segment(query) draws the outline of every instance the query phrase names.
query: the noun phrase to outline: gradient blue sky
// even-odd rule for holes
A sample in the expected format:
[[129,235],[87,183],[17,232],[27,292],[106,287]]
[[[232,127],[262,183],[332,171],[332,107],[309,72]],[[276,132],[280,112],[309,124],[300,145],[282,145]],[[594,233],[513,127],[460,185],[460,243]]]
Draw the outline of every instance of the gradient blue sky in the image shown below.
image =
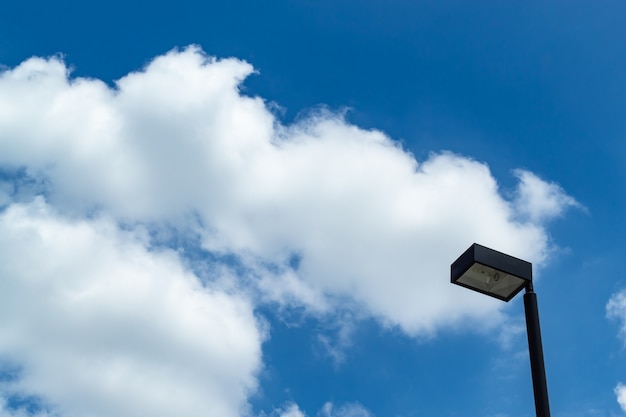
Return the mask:
[[[618,416],[626,413],[626,392],[621,410],[618,400],[620,382],[626,382],[626,355],[621,329],[626,329],[626,302],[617,295],[626,287],[623,275],[626,190],[626,4],[616,1],[593,2],[577,1],[528,2],[294,0],[206,2],[124,1],[91,2],[63,0],[55,2],[34,1],[4,2],[0,7],[0,63],[7,72],[31,57],[59,56],[72,70],[71,76],[101,80],[113,89],[116,81],[175,48],[197,45],[209,56],[246,60],[257,72],[245,78],[240,89],[242,97],[261,97],[283,127],[295,126],[324,111],[344,114],[343,124],[381,131],[421,164],[444,151],[488,166],[503,200],[515,203],[520,172],[530,173],[557,194],[558,214],[517,210],[549,236],[537,285],[552,415],[564,417]],[[492,310],[506,318],[481,328],[479,316],[438,325],[430,332],[407,330],[406,322],[346,293],[332,294],[342,307],[321,312],[303,302],[266,301],[244,273],[236,273],[230,293],[243,291],[264,329],[261,363],[253,374],[258,384],[245,395],[243,416],[405,417],[422,416],[534,416],[521,298]],[[41,366],[35,355],[22,364],[0,331],[0,363],[7,363],[0,377],[1,416],[49,415],[107,415],[94,403],[72,408],[76,400],[35,385],[14,386],[22,376],[10,370]],[[181,256],[184,265],[226,265],[236,271],[252,269],[235,246],[222,252],[199,247],[197,236],[177,230],[147,245],[186,247]],[[1,205],[3,213],[42,194],[54,205],[44,174],[28,181],[43,182],[31,196],[18,195],[17,184],[33,170],[24,159],[0,156],[3,182],[14,185]],[[6,152],[20,136],[6,124],[0,134],[0,152]],[[55,216],[78,216],[69,203],[58,203]],[[469,231],[457,242],[452,247],[464,249],[474,242]],[[464,212],[467,202],[451,198],[448,206]],[[288,260],[295,272],[308,255]],[[14,276],[7,268],[0,273],[0,280],[10,283]],[[495,229],[489,232],[494,241],[508,241]],[[112,213],[113,222],[123,230],[127,225]],[[118,416],[135,415],[120,405]],[[428,279],[449,282],[446,273]],[[415,250],[416,263],[429,254]],[[443,272],[454,259],[453,255],[440,265]],[[152,228],[152,218],[135,222]],[[350,285],[360,286],[358,274]],[[443,233],[455,235],[452,225]]]

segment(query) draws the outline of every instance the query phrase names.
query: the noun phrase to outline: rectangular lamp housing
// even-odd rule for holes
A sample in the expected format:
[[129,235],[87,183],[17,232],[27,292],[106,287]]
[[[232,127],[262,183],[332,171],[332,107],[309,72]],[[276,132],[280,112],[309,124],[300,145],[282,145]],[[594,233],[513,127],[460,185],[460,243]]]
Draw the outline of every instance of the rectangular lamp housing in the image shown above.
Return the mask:
[[507,302],[528,285],[532,282],[532,264],[528,262],[494,250],[475,243],[462,254],[451,266],[451,282]]

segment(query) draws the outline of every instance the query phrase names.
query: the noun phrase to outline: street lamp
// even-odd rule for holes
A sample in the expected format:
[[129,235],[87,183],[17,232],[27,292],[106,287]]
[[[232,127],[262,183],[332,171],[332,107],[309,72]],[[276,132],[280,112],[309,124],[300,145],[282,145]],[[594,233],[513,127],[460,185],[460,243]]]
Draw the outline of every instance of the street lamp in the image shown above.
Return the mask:
[[451,283],[456,284],[507,302],[525,287],[524,302],[532,380],[534,393],[536,413],[536,417],[550,417],[547,387],[536,294],[534,292],[532,282],[532,264],[522,260],[475,243],[462,254],[451,266]]

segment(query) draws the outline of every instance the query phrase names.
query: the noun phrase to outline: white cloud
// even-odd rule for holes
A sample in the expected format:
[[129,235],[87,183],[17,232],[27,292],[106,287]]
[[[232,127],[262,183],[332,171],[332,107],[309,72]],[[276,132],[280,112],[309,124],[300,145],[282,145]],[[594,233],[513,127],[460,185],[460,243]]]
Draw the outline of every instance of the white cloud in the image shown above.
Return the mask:
[[[32,370],[19,383],[78,414],[93,405],[108,415],[159,415],[149,410],[172,410],[202,396],[201,406],[220,407],[195,414],[232,416],[255,385],[254,371],[259,365],[260,334],[247,302],[234,294],[252,287],[263,300],[321,315],[348,309],[355,317],[372,316],[413,336],[430,336],[443,326],[479,324],[484,328],[500,323],[504,304],[448,284],[449,264],[474,241],[540,264],[545,261],[550,248],[543,222],[575,204],[560,188],[521,170],[517,200],[504,199],[486,164],[451,153],[437,153],[420,162],[383,133],[351,126],[341,116],[321,111],[290,126],[281,125],[261,98],[242,96],[238,86],[254,69],[238,59],[215,60],[194,47],[160,56],[143,69],[121,78],[114,89],[95,79],[72,79],[65,64],[58,58],[34,58],[0,74],[0,168],[23,172],[26,191],[1,197],[21,202],[40,192],[59,215],[19,205],[2,215],[16,217],[26,229],[18,233],[19,223],[4,222],[18,243],[5,236],[7,265],[17,285],[4,290],[8,301],[30,296],[40,304],[7,304],[25,317],[0,334],[1,346]],[[238,281],[226,292],[191,291],[193,279],[171,254],[145,251],[146,241],[132,243],[131,235],[116,231],[115,222],[157,228],[165,225],[201,236],[204,249],[236,259],[242,266],[231,270]],[[227,337],[216,343],[215,335],[195,329],[229,324]],[[68,364],[65,384],[52,385],[49,376],[61,364]],[[148,327],[158,340],[136,329],[155,314],[163,327]],[[106,336],[128,336],[127,344],[98,349]],[[88,222],[63,220],[97,213],[112,220]],[[96,297],[89,305],[80,304],[75,291]],[[132,319],[118,328],[106,324],[120,319],[128,312]],[[175,394],[153,397],[147,391],[172,389]],[[212,376],[190,385],[208,367]],[[131,386],[118,390],[111,381],[120,379]],[[40,252],[13,250],[28,243]],[[140,276],[136,288],[132,282],[118,277]],[[190,348],[192,355],[166,356]],[[85,308],[79,317],[69,313],[72,308]],[[171,285],[181,298],[166,296]],[[68,394],[74,389],[86,391],[83,397]],[[53,303],[46,289],[62,297]],[[136,303],[138,308],[125,311],[125,303]],[[97,330],[88,318],[104,322]],[[39,331],[47,321],[54,331]],[[183,409],[168,415],[185,415],[191,410]],[[115,367],[82,364],[106,364],[115,359]],[[35,348],[43,344],[52,345],[51,351]],[[144,358],[146,345],[154,347]]]
[[345,404],[339,407],[335,407],[334,403],[328,402],[324,404],[321,410],[318,414],[318,416],[323,417],[374,417],[371,413],[359,403],[351,403]]
[[[612,295],[606,306],[607,317],[609,318],[618,320],[620,324],[619,334],[626,345],[626,288]],[[626,413],[626,387],[623,383],[618,383],[614,390],[618,402],[623,411]]]
[[[326,402],[317,414],[318,417],[373,417],[373,414],[359,403],[347,403],[337,407],[331,402]],[[274,411],[273,415],[276,415],[280,417],[304,417],[307,415],[301,411],[297,404],[290,402],[285,405],[280,409]]]
[[622,410],[626,413],[626,387],[623,383],[618,383],[614,390],[618,402]]
[[[6,396],[25,394],[38,397],[55,412],[67,417],[92,416],[196,416],[200,415],[239,416],[245,411],[248,396],[256,387],[256,373],[260,365],[262,333],[255,319],[251,304],[243,298],[202,287],[198,279],[182,267],[175,253],[168,251],[146,251],[143,233],[119,230],[108,220],[72,221],[60,218],[41,198],[29,205],[13,205],[0,215],[0,357],[17,364],[21,370],[17,379],[0,384],[0,391]],[[22,415],[5,409],[3,413],[13,416]]]
[[277,413],[279,417],[304,417],[306,416],[299,408],[297,404],[293,403],[290,403],[286,405],[280,410],[277,410],[276,414]]
[[619,331],[622,338],[624,338],[624,342],[626,343],[626,288],[612,295],[608,302],[606,306],[606,311],[608,319],[609,318],[618,320],[620,323],[620,327]]
[[520,181],[516,198],[516,204],[518,212],[535,223],[540,223],[559,216],[569,207],[582,207],[575,199],[567,195],[558,184],[546,182],[541,179],[531,172],[519,169],[514,172]]
[[[332,300],[345,300],[390,325],[397,325],[410,334],[430,334],[440,326],[456,323],[467,317],[486,325],[498,322],[501,305],[448,284],[448,266],[471,242],[478,242],[541,264],[547,255],[548,241],[541,222],[574,202],[555,185],[520,170],[519,198],[513,204],[500,195],[497,184],[484,164],[451,153],[435,154],[421,164],[381,132],[363,130],[347,123],[339,116],[321,112],[291,126],[281,126],[261,99],[242,96],[237,87],[253,70],[249,64],[235,59],[215,60],[194,47],[157,57],[145,70],[127,75],[112,90],[96,79],[68,79],[68,70],[58,58],[29,60],[0,76],[0,164],[25,168],[33,177],[44,178],[51,204],[73,212],[98,208],[125,220],[181,222],[190,212],[200,217],[205,248],[237,255],[257,279],[266,296],[282,303],[304,305],[316,312],[337,308]],[[288,262],[295,255],[301,260],[295,269]],[[532,221],[521,223],[515,220],[522,213]]]

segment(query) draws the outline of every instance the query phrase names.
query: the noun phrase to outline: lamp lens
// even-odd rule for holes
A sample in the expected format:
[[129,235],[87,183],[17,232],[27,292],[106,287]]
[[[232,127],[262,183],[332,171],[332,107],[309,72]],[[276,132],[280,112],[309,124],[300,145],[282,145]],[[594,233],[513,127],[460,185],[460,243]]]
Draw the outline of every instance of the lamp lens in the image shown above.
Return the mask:
[[457,281],[460,283],[483,292],[501,297],[506,298],[525,284],[524,280],[516,276],[507,274],[503,272],[475,262]]

